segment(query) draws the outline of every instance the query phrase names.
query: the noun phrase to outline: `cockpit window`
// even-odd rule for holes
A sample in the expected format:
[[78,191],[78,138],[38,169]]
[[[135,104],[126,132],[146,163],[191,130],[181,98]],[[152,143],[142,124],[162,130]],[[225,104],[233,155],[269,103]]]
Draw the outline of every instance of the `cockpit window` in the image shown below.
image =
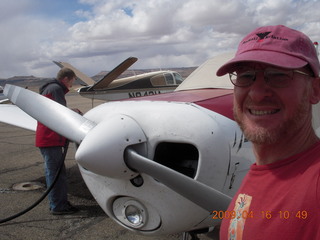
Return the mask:
[[182,76],[178,73],[173,73],[174,77],[176,81],[176,84],[180,84],[184,81],[183,80]]
[[167,86],[181,84],[183,80],[182,76],[179,73],[175,72],[166,72],[168,73],[163,73],[152,76],[150,80],[153,86]]
[[165,73],[164,75],[167,85],[173,85],[174,83],[174,79],[172,74],[170,73]]

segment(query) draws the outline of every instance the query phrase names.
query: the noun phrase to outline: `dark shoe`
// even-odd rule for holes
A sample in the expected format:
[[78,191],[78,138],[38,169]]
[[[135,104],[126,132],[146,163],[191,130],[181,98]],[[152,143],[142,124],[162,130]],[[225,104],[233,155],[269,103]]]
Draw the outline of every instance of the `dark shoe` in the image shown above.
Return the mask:
[[54,215],[66,215],[75,213],[79,211],[79,209],[75,207],[70,204],[69,204],[67,208],[63,210],[57,211],[55,211],[51,210],[51,214]]

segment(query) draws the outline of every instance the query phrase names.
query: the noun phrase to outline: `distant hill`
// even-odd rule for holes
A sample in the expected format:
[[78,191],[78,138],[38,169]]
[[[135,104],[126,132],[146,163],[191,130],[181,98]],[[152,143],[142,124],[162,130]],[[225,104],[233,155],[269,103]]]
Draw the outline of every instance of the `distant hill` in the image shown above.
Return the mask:
[[3,86],[8,83],[22,87],[33,87],[42,85],[45,82],[52,80],[54,78],[44,78],[32,76],[15,76],[10,78],[4,79],[0,79],[0,85]]
[[[33,88],[38,87],[47,82],[54,79],[55,78],[47,78],[31,76],[16,76],[9,78],[5,79],[1,78],[0,81],[0,86],[4,86],[6,83],[26,88],[27,87],[31,87]],[[197,67],[187,67],[185,68],[180,68],[158,69],[137,69],[127,70],[122,74],[118,77],[120,78],[132,76],[140,74],[154,71],[165,70],[170,70],[175,71],[181,74],[181,75],[184,79],[190,75]],[[103,71],[93,76],[92,77],[93,80],[97,81],[99,80],[109,72],[107,71]]]

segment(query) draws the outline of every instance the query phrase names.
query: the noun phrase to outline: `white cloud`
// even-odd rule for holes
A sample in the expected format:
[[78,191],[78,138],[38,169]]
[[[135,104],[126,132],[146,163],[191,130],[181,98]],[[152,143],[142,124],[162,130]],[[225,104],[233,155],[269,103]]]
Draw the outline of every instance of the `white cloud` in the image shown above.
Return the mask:
[[[139,0],[80,0],[77,5],[68,12],[65,18],[61,14],[51,15],[46,12],[35,12],[42,1],[34,0],[20,0],[18,4],[13,1],[5,0],[0,2],[0,27],[2,31],[0,42],[2,48],[0,52],[1,58],[0,78],[18,75],[54,76],[58,68],[50,61],[57,60],[70,62],[88,75],[93,75],[103,70],[110,70],[126,58],[134,55],[140,59],[132,68],[160,68],[199,65],[208,58],[224,51],[235,50],[239,41],[244,35],[258,26],[265,25],[283,24],[302,31],[309,35],[313,41],[320,41],[320,17],[316,12],[320,7],[319,1],[311,0],[227,0]],[[67,15],[80,18],[78,21],[69,22]],[[49,5],[51,0],[44,3]]]

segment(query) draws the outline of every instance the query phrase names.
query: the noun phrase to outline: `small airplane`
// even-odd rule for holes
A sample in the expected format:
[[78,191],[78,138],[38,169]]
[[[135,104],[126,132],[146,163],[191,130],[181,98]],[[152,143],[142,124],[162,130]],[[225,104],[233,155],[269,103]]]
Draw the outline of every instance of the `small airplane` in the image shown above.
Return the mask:
[[182,83],[183,79],[179,73],[174,71],[156,71],[118,79],[117,78],[134,63],[139,59],[134,57],[130,57],[121,63],[97,82],[80,71],[70,64],[65,62],[52,61],[60,67],[67,67],[73,70],[76,74],[77,78],[88,86],[81,87],[78,91],[81,96],[92,99],[96,99],[108,101],[111,101],[144,96],[152,95],[171,92]]
[[[11,85],[5,85],[4,93],[15,105],[10,107],[0,106],[0,121],[35,131],[35,121],[40,121],[55,131],[73,141],[77,147],[75,157],[83,178],[94,198],[109,217],[127,229],[143,235],[153,236],[186,232],[193,234],[214,231],[223,219],[227,217],[227,207],[254,159],[251,143],[245,139],[240,129],[234,120],[232,111],[233,103],[233,88],[227,76],[219,78],[215,76],[216,69],[232,57],[231,53],[210,59],[198,68],[172,93],[108,102],[93,108],[82,116],[59,104],[34,92]],[[320,118],[315,118],[314,128],[319,130]],[[20,119],[28,119],[30,123],[25,123]],[[319,114],[319,104],[314,111]]]

